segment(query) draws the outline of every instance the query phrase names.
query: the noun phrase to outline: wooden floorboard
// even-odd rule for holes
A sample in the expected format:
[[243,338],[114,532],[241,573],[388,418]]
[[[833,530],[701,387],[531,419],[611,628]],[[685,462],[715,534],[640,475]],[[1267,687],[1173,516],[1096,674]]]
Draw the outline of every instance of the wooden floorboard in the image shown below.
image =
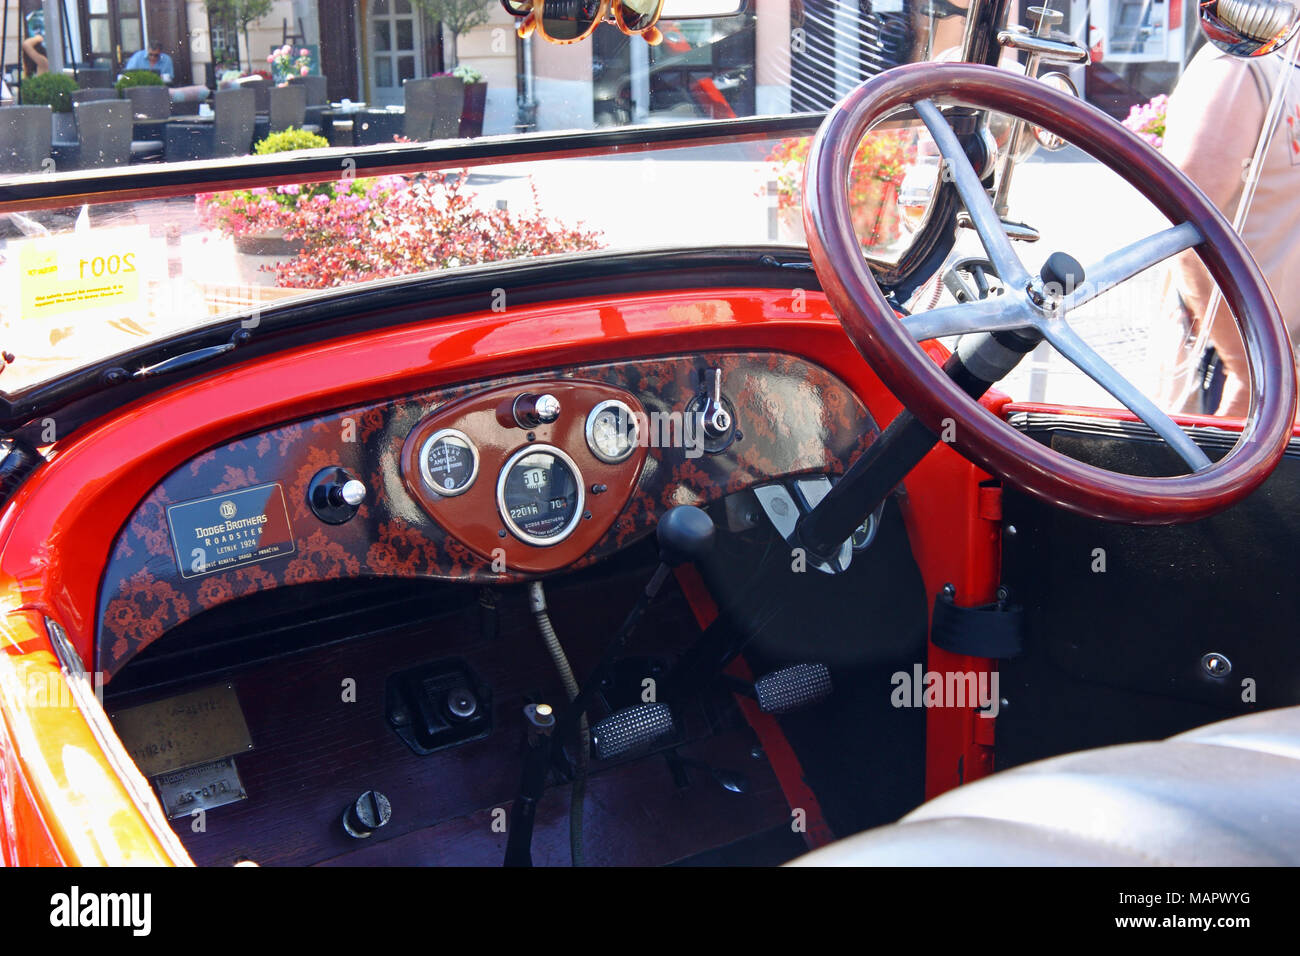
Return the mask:
[[[500,865],[507,835],[492,830],[493,809],[508,809],[518,790],[521,767],[522,707],[531,693],[560,704],[562,689],[519,587],[504,596],[498,637],[484,639],[476,605],[433,622],[315,648],[219,676],[235,684],[256,749],[236,759],[249,799],[207,812],[204,832],[194,833],[187,817],[173,824],[196,863],[225,866],[246,857],[264,865],[345,864],[433,864]],[[589,864],[666,864],[789,821],[788,811],[767,760],[752,758],[753,734],[723,705],[683,713],[688,739],[680,753],[746,774],[751,790],[742,796],[722,789],[707,772],[692,769],[690,786],[678,788],[662,754],[611,767],[593,764],[584,819]],[[453,657],[464,658],[493,692],[494,730],[489,737],[429,756],[414,754],[386,723],[385,682],[389,675],[420,663]],[[639,571],[601,582],[599,588],[556,587],[548,594],[553,622],[579,675],[587,673],[645,582]],[[649,611],[629,648],[633,653],[671,655],[690,645],[699,632],[679,591],[671,584]],[[552,786],[539,806],[534,844],[536,864],[568,865],[568,785]],[[347,837],[339,822],[344,808],[368,788],[384,792],[393,806],[392,822],[365,842]],[[160,695],[139,690],[112,701],[111,711]],[[356,682],[356,703],[343,701],[343,684],[349,679]],[[215,679],[197,675],[193,688]]]

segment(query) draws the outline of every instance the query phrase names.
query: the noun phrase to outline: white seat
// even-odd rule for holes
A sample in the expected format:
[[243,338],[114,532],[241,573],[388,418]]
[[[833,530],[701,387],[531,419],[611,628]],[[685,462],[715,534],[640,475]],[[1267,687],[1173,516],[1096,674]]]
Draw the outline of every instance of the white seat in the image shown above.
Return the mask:
[[1115,746],[1056,757],[995,774],[934,798],[896,823],[847,838],[794,860],[792,865],[819,866],[1183,865],[1196,866],[1300,865],[1300,706],[1253,714],[1220,722],[1159,742]]

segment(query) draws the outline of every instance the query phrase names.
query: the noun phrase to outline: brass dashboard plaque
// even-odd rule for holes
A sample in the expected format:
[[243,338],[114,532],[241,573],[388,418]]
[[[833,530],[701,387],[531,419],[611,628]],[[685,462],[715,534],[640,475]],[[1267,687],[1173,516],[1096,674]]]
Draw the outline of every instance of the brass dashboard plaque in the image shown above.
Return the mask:
[[237,755],[253,749],[251,737],[232,684],[218,684],[159,701],[130,708],[112,715],[112,721],[128,752],[146,777],[152,777]]

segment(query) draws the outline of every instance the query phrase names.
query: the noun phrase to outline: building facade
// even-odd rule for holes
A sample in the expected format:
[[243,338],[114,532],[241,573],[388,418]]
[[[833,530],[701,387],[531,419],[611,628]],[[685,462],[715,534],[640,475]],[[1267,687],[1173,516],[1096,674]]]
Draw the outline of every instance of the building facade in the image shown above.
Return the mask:
[[[749,9],[739,16],[665,24],[665,44],[652,48],[611,28],[598,29],[589,43],[560,47],[515,37],[514,21],[495,0],[485,0],[489,20],[460,37],[453,52],[448,34],[420,0],[267,0],[258,17],[244,24],[237,13],[249,0],[7,0],[6,69],[17,68],[22,32],[42,16],[60,23],[64,63],[120,69],[130,55],[156,39],[174,62],[173,84],[213,86],[227,71],[266,71],[269,51],[285,43],[311,50],[314,71],[326,75],[330,100],[401,105],[403,80],[443,72],[456,60],[481,72],[488,83],[484,133],[505,133],[520,129],[566,129],[704,116],[748,115],[825,109],[865,77],[909,58],[930,57],[960,42],[962,19],[928,19],[919,0],[749,0]],[[1131,104],[1171,88],[1197,41],[1195,0],[1060,0],[1053,4],[1065,14],[1059,28],[1092,50],[1092,62],[1071,72],[1086,97],[1115,115],[1123,115]],[[1034,0],[1018,0],[1012,15],[1023,23]]]

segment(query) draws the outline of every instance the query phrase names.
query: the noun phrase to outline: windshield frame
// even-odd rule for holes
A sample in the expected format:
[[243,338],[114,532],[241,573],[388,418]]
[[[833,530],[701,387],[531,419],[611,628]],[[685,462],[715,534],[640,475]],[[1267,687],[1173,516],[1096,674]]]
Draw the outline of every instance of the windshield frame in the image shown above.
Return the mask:
[[[342,160],[358,176],[397,175],[535,161],[622,155],[816,134],[827,113],[803,113],[481,137],[472,139],[325,149],[256,156],[18,177],[0,178],[0,213],[189,197],[201,192],[337,181]],[[125,368],[159,365],[188,355],[197,348],[215,350],[219,361],[186,362],[133,381],[160,387],[221,367],[229,360],[222,352],[233,351],[239,361],[252,353],[241,346],[250,336],[246,329],[238,342],[242,321],[252,310],[234,310],[194,327],[10,392],[0,389],[0,428],[11,429],[89,392],[118,387],[132,376]],[[918,277],[927,278],[941,263],[954,242],[957,196],[950,183],[941,183],[924,225],[897,263],[870,262],[880,282],[899,303],[906,300]],[[308,290],[280,305],[260,308],[258,340],[267,338],[276,316],[302,316],[304,308],[319,314],[325,302],[375,310],[371,295],[409,288],[442,288],[433,275],[421,274],[397,280],[378,280],[347,289]],[[971,0],[962,44],[964,61],[996,63],[1002,49],[995,36],[1010,0]],[[623,261],[628,253],[600,251],[569,254],[550,260],[588,262],[594,274],[604,274],[605,263]],[[514,259],[489,271],[528,273],[533,263]],[[655,257],[683,252],[649,247],[638,252]],[[789,267],[812,271],[805,254]],[[963,110],[950,117],[961,127]],[[889,121],[906,120],[909,109]],[[979,114],[968,111],[972,128]]]

